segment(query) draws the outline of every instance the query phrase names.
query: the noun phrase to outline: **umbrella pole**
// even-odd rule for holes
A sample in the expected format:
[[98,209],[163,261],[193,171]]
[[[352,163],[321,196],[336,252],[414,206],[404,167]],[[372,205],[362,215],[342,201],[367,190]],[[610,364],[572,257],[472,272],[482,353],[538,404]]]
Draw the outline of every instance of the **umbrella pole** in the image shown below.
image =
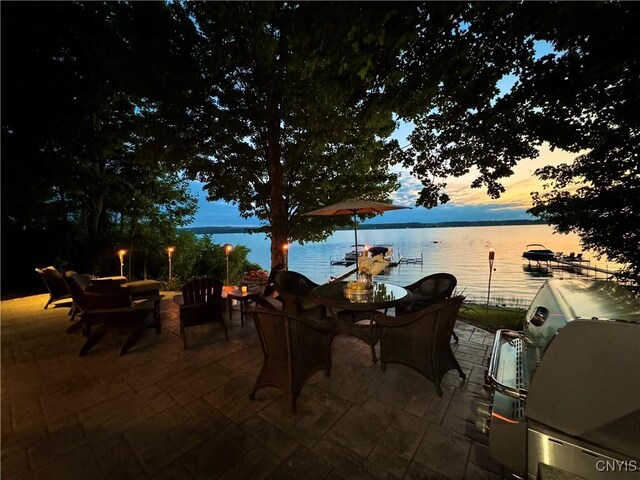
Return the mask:
[[354,221],[355,229],[354,227],[355,239],[355,248],[356,268],[356,278],[358,274],[359,273],[358,258],[358,251],[357,247],[358,247],[357,227],[357,223],[356,210],[354,210]]

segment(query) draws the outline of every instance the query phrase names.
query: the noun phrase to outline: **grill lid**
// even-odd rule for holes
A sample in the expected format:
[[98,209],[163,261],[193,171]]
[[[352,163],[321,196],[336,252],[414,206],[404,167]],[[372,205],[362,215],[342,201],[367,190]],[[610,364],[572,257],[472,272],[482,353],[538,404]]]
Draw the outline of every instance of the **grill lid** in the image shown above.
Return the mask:
[[634,323],[608,322],[586,320],[569,323],[549,345],[530,385],[524,413],[530,419],[571,436],[584,440],[594,445],[635,458],[640,449],[640,356],[637,351],[640,340],[640,325]]
[[633,294],[623,287],[615,283],[582,279],[563,280],[555,279],[548,281],[548,285],[563,301],[568,308],[569,320],[578,319],[616,320],[640,323],[640,301]]

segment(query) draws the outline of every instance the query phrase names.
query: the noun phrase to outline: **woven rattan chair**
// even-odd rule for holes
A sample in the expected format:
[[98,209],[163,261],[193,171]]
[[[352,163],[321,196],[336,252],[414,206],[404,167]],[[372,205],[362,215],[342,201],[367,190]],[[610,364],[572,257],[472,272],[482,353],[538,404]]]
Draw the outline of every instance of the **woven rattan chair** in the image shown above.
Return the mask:
[[382,369],[386,370],[387,363],[400,363],[416,370],[435,383],[438,395],[442,396],[441,381],[445,373],[452,369],[456,369],[462,379],[466,377],[452,351],[450,344],[452,328],[463,300],[464,296],[458,296],[427,308],[402,316],[391,317],[378,312],[374,313],[373,319],[380,330],[380,357]]
[[[450,298],[457,284],[456,277],[448,273],[435,273],[427,276],[410,285],[403,287],[413,293],[412,302],[406,305],[401,305],[396,308],[396,315],[403,315],[417,311],[439,303],[444,300]],[[456,342],[459,341],[458,337],[452,329],[452,335]]]
[[174,296],[174,301],[179,305],[180,315],[180,332],[183,337],[183,344],[185,349],[187,348],[186,329],[190,327],[211,323],[219,322],[225,335],[227,341],[229,339],[223,313],[223,303],[222,292],[224,284],[221,280],[213,277],[195,277],[182,286],[182,295]]
[[54,267],[53,266],[49,266],[42,269],[36,268],[34,269],[41,277],[50,295],[48,300],[44,307],[45,311],[49,305],[60,300],[66,300],[71,299],[71,293],[64,277],[64,274]]
[[319,285],[298,272],[282,270],[273,272],[273,285],[278,293],[282,301],[284,310],[300,315],[304,315],[323,320],[326,316],[326,308],[313,300],[310,294],[313,289]]
[[296,315],[285,311],[259,308],[253,308],[248,311],[253,315],[254,321],[261,343],[264,359],[264,363],[249,398],[254,401],[257,389],[264,387],[277,387],[288,395],[293,413],[297,411],[296,401],[306,380],[317,371],[324,370],[327,378],[330,374],[331,364],[331,344],[336,322],[332,319],[316,320],[309,317]]

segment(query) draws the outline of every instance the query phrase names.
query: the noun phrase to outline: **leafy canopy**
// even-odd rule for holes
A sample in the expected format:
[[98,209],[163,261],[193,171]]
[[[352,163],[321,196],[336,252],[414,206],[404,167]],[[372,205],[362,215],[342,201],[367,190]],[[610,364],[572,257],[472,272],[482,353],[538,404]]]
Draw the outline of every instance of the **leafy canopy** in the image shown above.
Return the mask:
[[[55,258],[80,270],[93,272],[111,267],[115,247],[128,245],[130,250],[145,226],[157,231],[167,231],[186,223],[195,210],[195,200],[188,192],[186,179],[175,175],[175,168],[191,155],[197,144],[189,140],[190,124],[187,106],[195,101],[189,96],[198,73],[185,53],[194,26],[180,11],[162,3],[89,2],[85,3],[32,3],[11,2],[2,4],[2,203],[3,251],[23,252],[32,262],[50,262]],[[2,256],[10,261],[17,256]]]
[[391,103],[385,89],[396,60],[398,44],[407,38],[407,15],[385,5],[333,4],[329,7],[316,3],[257,3],[190,3],[186,6],[198,26],[206,75],[210,82],[208,109],[211,128],[204,142],[209,147],[191,170],[204,182],[211,200],[223,199],[236,204],[243,216],[254,215],[263,221],[264,229],[272,238],[272,260],[281,243],[289,240],[316,241],[326,238],[335,224],[347,224],[349,217],[323,220],[300,217],[301,213],[351,197],[385,199],[397,186],[397,176],[388,169],[399,151],[397,142],[388,139],[396,127]]
[[[544,143],[578,154],[572,165],[542,168],[536,172],[550,190],[533,194],[534,207],[529,211],[554,225],[559,232],[577,232],[585,246],[621,263],[627,263],[637,280],[640,269],[638,233],[640,229],[639,177],[638,173],[640,85],[639,35],[640,7],[633,3],[549,3],[533,2],[487,3],[479,2],[461,6],[457,15],[442,20],[443,29],[437,32],[445,41],[435,41],[425,28],[405,58],[409,83],[414,83],[416,92],[424,92],[424,102],[414,109],[401,112],[417,125],[410,138],[411,145],[403,154],[403,161],[425,185],[417,203],[430,207],[447,201],[444,178],[474,171],[478,174],[471,187],[485,186],[490,196],[497,197],[505,190],[499,180],[512,174],[512,168],[520,159],[538,157],[537,147]],[[502,92],[499,87],[500,80],[513,82],[512,87]],[[550,53],[540,54],[535,48],[541,45],[551,46]],[[439,78],[435,88],[430,72],[435,72]]]

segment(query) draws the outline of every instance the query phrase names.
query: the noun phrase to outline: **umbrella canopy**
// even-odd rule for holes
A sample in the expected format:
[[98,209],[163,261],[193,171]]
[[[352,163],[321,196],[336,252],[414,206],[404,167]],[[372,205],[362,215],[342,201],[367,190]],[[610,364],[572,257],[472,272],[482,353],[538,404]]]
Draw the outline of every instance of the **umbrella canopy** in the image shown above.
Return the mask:
[[395,205],[387,203],[374,201],[355,199],[354,199],[341,202],[302,214],[308,216],[322,216],[345,215],[367,214],[374,213],[382,213],[389,210],[406,209],[411,207]]
[[[361,214],[382,213],[386,211],[402,209],[408,209],[409,207],[374,201],[358,199],[351,199],[308,212],[304,213],[303,216],[323,216],[346,215],[353,215],[355,224],[354,230],[355,238],[355,245],[358,245],[357,234],[357,222],[356,215]],[[356,261],[356,271],[358,271],[358,265]]]

